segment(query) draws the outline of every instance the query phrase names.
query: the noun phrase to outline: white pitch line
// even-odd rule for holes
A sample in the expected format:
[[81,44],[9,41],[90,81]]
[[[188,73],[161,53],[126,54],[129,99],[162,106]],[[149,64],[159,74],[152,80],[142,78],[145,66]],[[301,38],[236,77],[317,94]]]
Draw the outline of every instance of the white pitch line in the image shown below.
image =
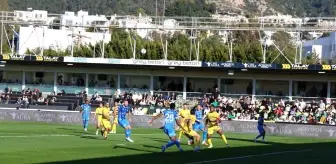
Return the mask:
[[222,161],[229,160],[244,159],[254,157],[259,157],[271,155],[276,155],[290,153],[298,153],[302,152],[313,151],[310,149],[306,149],[308,150],[303,150],[291,151],[287,151],[275,152],[262,154],[252,155],[241,156],[225,158],[213,160],[205,161],[196,162],[188,163],[186,164],[195,164],[206,163],[217,162]]
[[57,134],[51,135],[53,134],[47,135],[49,134],[43,134],[39,135],[20,135],[4,136],[0,136],[0,138],[30,138],[45,137],[64,137],[75,136],[73,135],[69,135]]
[[[31,134],[33,135],[12,135],[0,136],[0,138],[29,138],[46,137],[77,137],[80,135],[75,135],[59,134],[43,134],[37,135]],[[131,135],[138,136],[150,136],[159,135],[157,134],[133,134]],[[96,136],[98,135],[90,134],[84,134],[82,135],[79,136]],[[118,135],[116,136],[124,135],[126,134],[112,134],[109,136]],[[4,134],[14,134],[12,133],[1,133]]]

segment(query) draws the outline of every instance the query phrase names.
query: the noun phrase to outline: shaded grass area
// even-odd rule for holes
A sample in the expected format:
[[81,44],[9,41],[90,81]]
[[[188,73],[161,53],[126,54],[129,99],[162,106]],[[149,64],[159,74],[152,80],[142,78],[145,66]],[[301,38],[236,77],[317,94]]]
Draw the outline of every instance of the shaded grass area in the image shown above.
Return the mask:
[[[324,163],[331,162],[325,157],[331,157],[336,146],[336,140],[330,139],[303,138],[291,137],[267,136],[268,143],[255,143],[251,140],[256,136],[250,135],[226,133],[231,148],[226,148],[224,143],[218,138],[213,139],[214,148],[210,149],[203,147],[201,152],[197,153],[192,151],[192,147],[187,145],[187,139],[183,138],[181,142],[184,152],[178,152],[177,147],[172,147],[162,154],[160,147],[167,143],[168,139],[162,131],[158,129],[147,129],[135,128],[132,132],[132,138],[136,143],[128,143],[125,139],[122,129],[118,129],[117,134],[110,134],[108,140],[103,140],[102,136],[94,136],[95,130],[92,126],[87,133],[82,132],[81,126],[37,123],[16,123],[0,122],[0,163],[8,163],[12,164],[19,163],[69,163],[73,164],[88,163],[95,163],[99,162],[104,163],[116,162],[121,163],[158,163],[163,164],[175,163],[179,164],[213,160],[211,163],[218,163],[233,162],[236,164],[243,164],[247,163],[251,164],[259,162],[276,164],[291,163],[302,163],[309,164]],[[296,153],[292,152],[281,154],[276,152],[290,151],[299,151],[301,150],[313,150]],[[262,156],[249,156],[252,155],[263,155],[261,154],[269,154]]]

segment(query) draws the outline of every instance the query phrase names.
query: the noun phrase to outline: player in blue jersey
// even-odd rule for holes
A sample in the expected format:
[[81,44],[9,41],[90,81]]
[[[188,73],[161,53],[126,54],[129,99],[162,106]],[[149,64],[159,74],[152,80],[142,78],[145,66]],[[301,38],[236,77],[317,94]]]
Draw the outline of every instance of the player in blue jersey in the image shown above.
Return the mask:
[[180,148],[180,143],[177,139],[175,131],[175,122],[182,130],[186,131],[186,129],[183,129],[183,128],[179,122],[178,119],[179,118],[178,115],[177,111],[175,111],[175,105],[173,102],[171,105],[170,103],[170,108],[166,110],[165,110],[158,115],[153,117],[149,122],[150,124],[155,120],[161,117],[162,116],[164,116],[164,125],[163,130],[166,135],[168,135],[169,139],[170,139],[168,143],[164,146],[160,147],[162,148],[162,152],[165,152],[166,149],[174,145],[176,145],[180,151],[183,151],[181,147]]
[[87,131],[88,126],[91,112],[91,105],[90,105],[88,100],[86,100],[84,105],[83,103],[81,106],[81,108],[80,113],[82,114],[82,118],[84,131]]
[[203,132],[202,137],[202,144],[204,145],[208,145],[206,144],[207,136],[207,131],[205,130],[205,126],[203,120],[204,119],[203,112],[201,105],[197,105],[195,112],[196,120],[197,120],[193,126],[193,130],[197,132],[200,131],[202,131]]
[[267,126],[264,124],[264,113],[262,113],[264,112],[260,113],[260,115],[258,119],[258,123],[257,128],[259,132],[259,134],[254,140],[254,142],[258,142],[256,141],[261,137],[262,137],[262,141],[265,142],[265,138],[266,132],[264,128],[265,127]]
[[131,134],[130,117],[130,113],[129,109],[128,102],[129,101],[125,100],[122,105],[119,106],[118,113],[118,124],[124,128],[125,129],[125,133],[126,139],[128,142],[135,142],[130,138]]

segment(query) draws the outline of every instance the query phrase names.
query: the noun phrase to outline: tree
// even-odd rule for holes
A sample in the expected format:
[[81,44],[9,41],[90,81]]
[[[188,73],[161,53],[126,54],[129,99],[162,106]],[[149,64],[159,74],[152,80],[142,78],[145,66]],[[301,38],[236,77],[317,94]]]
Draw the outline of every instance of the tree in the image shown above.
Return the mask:
[[8,4],[8,0],[0,0],[0,11],[7,11],[9,7]]

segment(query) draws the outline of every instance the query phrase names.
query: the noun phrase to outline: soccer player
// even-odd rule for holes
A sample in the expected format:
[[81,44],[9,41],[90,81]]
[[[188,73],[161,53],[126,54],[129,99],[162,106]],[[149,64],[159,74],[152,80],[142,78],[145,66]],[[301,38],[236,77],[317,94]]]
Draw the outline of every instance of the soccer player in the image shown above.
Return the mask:
[[163,130],[166,135],[168,135],[168,136],[170,140],[166,145],[161,147],[162,148],[162,152],[165,152],[166,149],[174,145],[176,145],[180,151],[183,151],[180,145],[180,142],[177,140],[175,132],[175,122],[182,130],[186,131],[187,130],[183,128],[178,120],[179,118],[177,113],[175,110],[175,104],[173,103],[171,103],[169,109],[165,110],[158,115],[153,117],[149,122],[150,124],[155,120],[161,117],[162,116],[164,116],[164,125]]
[[128,102],[129,101],[125,100],[122,105],[119,106],[118,113],[118,121],[119,125],[123,127],[125,130],[126,140],[129,142],[135,142],[130,138],[131,134],[130,117],[130,113],[129,109]]
[[90,105],[88,100],[86,100],[84,105],[83,103],[81,106],[80,114],[81,112],[82,116],[83,126],[85,132],[86,132],[88,127],[91,111],[91,105]]
[[118,122],[118,107],[119,103],[117,102],[114,103],[113,112],[113,120],[112,129],[111,133],[116,133],[116,129]]
[[102,124],[102,115],[103,107],[103,103],[100,103],[98,108],[97,108],[95,113],[97,121],[96,134],[97,136],[99,131],[99,130]]
[[193,130],[197,132],[200,131],[204,132],[202,134],[202,143],[203,145],[207,145],[206,142],[207,136],[207,132],[205,130],[205,126],[203,120],[204,119],[203,112],[201,105],[197,105],[195,113],[196,119],[197,120],[193,126]]
[[258,142],[256,141],[261,137],[262,137],[262,141],[265,142],[265,138],[266,132],[264,128],[265,127],[267,126],[264,124],[264,113],[260,113],[260,115],[258,119],[258,124],[257,128],[259,132],[259,134],[254,140],[254,142]]
[[206,125],[208,135],[207,136],[207,141],[209,145],[208,149],[213,147],[212,143],[211,138],[214,132],[216,132],[220,135],[222,139],[229,148],[229,145],[223,132],[220,126],[220,122],[221,122],[220,118],[220,114],[216,112],[215,106],[213,105],[210,106],[210,111],[206,116]]
[[102,123],[104,130],[103,128],[101,132],[104,138],[107,139],[108,134],[111,130],[110,114],[110,108],[108,103],[106,103],[105,106],[102,111]]
[[[188,105],[186,102],[183,106],[183,108],[179,110],[178,116],[180,117],[181,126],[184,127],[185,127],[186,119],[187,118],[191,117],[190,116],[190,110],[188,109]],[[180,130],[178,136],[178,138],[179,142],[181,138],[183,133],[185,132],[181,129]],[[190,144],[189,142],[188,144]]]
[[191,110],[190,114],[191,114],[189,119],[186,119],[187,123],[186,121],[186,127],[183,129],[186,129],[185,135],[186,135],[188,139],[189,137],[189,146],[191,143],[194,147],[194,151],[198,152],[200,149],[200,136],[197,132],[193,130],[193,126],[197,121],[195,114],[195,110]]

